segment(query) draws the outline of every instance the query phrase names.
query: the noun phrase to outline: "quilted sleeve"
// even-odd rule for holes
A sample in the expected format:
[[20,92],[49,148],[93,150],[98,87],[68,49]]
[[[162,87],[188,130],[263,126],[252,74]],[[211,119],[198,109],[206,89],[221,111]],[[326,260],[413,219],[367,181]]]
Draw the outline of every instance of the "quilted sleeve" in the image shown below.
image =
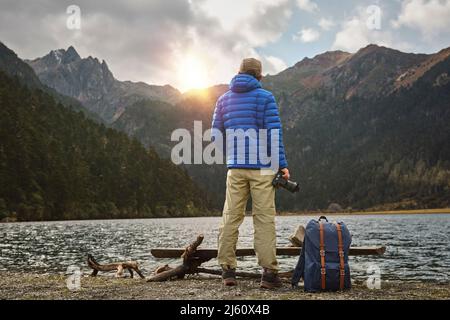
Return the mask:
[[221,139],[222,144],[223,148],[222,149],[224,155],[225,153],[225,130],[223,117],[222,98],[219,98],[216,104],[216,105],[213,117],[212,126],[212,141],[218,141],[218,139]]

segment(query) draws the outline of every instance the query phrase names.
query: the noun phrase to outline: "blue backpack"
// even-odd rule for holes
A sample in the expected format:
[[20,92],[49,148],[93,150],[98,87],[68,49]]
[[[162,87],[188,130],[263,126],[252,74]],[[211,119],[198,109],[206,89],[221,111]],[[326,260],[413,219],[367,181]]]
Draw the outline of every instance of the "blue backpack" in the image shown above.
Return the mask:
[[304,290],[308,292],[333,291],[351,289],[350,270],[348,262],[349,251],[351,243],[351,236],[349,231],[343,222],[331,223],[324,217],[320,217],[318,221],[312,219],[307,225],[303,244],[299,260],[293,274],[291,282],[293,286],[297,286],[302,277],[304,280]]

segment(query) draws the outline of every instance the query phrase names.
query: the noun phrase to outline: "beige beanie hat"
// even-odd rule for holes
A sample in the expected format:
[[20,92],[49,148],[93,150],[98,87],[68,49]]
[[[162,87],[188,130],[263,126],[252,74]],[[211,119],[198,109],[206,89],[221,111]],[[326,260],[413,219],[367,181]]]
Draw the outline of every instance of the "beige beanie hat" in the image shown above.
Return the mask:
[[242,61],[240,68],[239,73],[244,74],[251,74],[258,78],[262,77],[262,63],[258,60],[254,58],[247,58]]

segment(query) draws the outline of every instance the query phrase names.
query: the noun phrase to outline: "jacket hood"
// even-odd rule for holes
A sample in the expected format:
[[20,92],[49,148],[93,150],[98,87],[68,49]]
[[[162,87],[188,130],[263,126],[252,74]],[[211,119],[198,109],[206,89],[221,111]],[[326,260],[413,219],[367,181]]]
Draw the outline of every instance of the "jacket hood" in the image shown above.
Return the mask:
[[244,74],[239,74],[233,78],[230,85],[230,90],[237,93],[242,93],[249,92],[262,87],[260,82],[254,77],[250,75]]

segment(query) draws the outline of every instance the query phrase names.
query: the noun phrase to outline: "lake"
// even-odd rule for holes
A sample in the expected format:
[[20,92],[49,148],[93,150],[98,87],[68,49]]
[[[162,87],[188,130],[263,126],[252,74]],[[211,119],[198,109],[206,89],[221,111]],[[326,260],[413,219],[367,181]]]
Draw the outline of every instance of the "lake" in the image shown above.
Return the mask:
[[[216,247],[220,218],[190,218],[122,220],[8,223],[0,224],[0,271],[19,271],[39,273],[64,273],[69,266],[78,266],[84,272],[90,272],[86,264],[86,254],[91,253],[100,262],[110,262],[118,260],[138,260],[146,276],[158,266],[168,263],[174,265],[176,260],[156,259],[151,256],[150,249],[157,247],[184,247],[201,233],[206,236],[202,247]],[[383,280],[418,280],[448,282],[450,271],[450,214],[423,215],[392,215],[332,217],[332,220],[345,221],[353,236],[353,246],[374,246],[383,245],[387,247],[386,255],[378,257],[350,257],[352,277],[364,280],[372,270],[379,268]],[[278,246],[289,246],[288,237],[299,224],[305,224],[316,216],[290,216],[277,218]],[[241,227],[238,247],[252,247],[253,239],[252,217],[247,217]],[[259,270],[254,257],[239,258],[239,267],[247,272]],[[297,257],[280,257],[279,262],[283,271],[287,271],[295,267]],[[212,260],[204,266],[216,267],[216,260]]]

